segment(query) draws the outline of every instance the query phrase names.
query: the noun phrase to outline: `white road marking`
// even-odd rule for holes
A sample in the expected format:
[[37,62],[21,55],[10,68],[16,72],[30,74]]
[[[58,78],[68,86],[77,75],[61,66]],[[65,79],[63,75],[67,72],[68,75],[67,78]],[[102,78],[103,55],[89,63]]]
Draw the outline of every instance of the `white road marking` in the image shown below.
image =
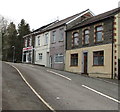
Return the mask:
[[38,94],[35,90],[27,81],[19,70],[19,69],[12,65],[8,63],[10,65],[17,70],[17,71],[20,75],[24,81],[30,88],[39,99],[48,107],[51,111],[56,112],[44,99]]
[[72,81],[70,80],[73,80],[68,77],[62,75],[58,73],[48,70],[47,71],[49,72],[59,76],[66,79]]
[[120,103],[120,101],[116,99],[102,93],[96,90],[89,87],[85,85],[82,85],[83,87],[88,89],[100,95],[105,97],[118,103]]

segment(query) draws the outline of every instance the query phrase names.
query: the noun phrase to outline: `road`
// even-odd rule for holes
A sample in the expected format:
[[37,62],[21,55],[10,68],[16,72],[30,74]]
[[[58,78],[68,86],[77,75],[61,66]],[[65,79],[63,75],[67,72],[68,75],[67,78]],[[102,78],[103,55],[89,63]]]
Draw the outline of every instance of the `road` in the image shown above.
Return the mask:
[[118,99],[118,84],[116,83],[112,83],[106,82],[102,80],[98,80],[98,79],[67,72],[52,69],[38,66],[34,65],[24,64],[18,63],[20,64],[14,63],[3,63],[2,82],[3,87],[2,92],[2,105],[3,103],[2,109],[5,110],[53,110],[51,111],[60,110],[118,110],[118,105],[120,102]]

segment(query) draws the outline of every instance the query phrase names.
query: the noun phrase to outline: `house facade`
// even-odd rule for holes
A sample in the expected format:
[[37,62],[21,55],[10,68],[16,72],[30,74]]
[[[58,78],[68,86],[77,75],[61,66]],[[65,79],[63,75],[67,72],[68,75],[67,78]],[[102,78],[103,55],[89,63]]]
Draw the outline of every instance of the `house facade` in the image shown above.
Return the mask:
[[[88,14],[88,17],[86,18],[93,16],[91,11],[89,9],[87,10],[86,10],[82,12],[77,14],[64,19],[60,21],[56,21],[51,24],[50,24],[43,28],[44,27],[41,27],[39,33],[36,34],[35,39],[35,46],[34,51],[35,51],[34,55],[35,59],[33,60],[35,60],[35,64],[37,64],[52,68],[62,70],[64,70],[65,60],[65,42],[66,38],[65,40],[66,34],[65,36],[66,25],[72,23],[72,21],[78,20],[82,20],[80,19],[82,15],[87,14]],[[72,26],[72,25],[73,24],[69,25]]]
[[120,56],[119,53],[119,40],[120,40],[118,31],[119,29],[119,20],[118,22],[119,16],[120,8],[117,8],[113,10],[107,12],[90,18],[77,24],[70,28],[67,28],[66,35],[66,54],[65,69],[66,71],[75,72],[81,74],[86,74],[90,76],[101,77],[114,78],[118,78],[119,76],[119,70],[118,66],[119,62],[118,60]]
[[43,65],[44,66],[49,67],[50,63],[49,61],[50,53],[49,55],[50,51],[50,32],[43,32],[45,33],[41,33],[35,36],[35,64]]
[[[66,34],[65,30],[66,32],[66,26],[69,25],[69,27],[73,26],[75,20],[76,21],[81,21],[81,17],[83,17],[83,14],[85,18],[88,18],[93,16],[93,13],[88,9],[80,13],[67,18],[60,21],[59,21],[52,26],[50,28],[50,62],[49,60],[50,64],[50,67],[55,69],[64,70],[65,66],[65,52]],[[88,16],[85,16],[86,15]]]
[[23,37],[24,39],[24,47],[22,53],[22,62],[25,63],[34,63],[34,35],[31,33]]

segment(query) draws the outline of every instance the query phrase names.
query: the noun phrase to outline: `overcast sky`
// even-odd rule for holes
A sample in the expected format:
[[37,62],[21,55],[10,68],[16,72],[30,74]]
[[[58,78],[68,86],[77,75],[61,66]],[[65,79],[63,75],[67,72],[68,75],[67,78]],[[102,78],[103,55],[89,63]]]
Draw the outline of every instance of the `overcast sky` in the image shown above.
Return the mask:
[[5,17],[9,18],[15,22],[16,24],[20,23],[21,18],[22,19],[25,19],[26,22],[30,24],[30,28],[33,29],[35,29],[41,27],[41,26],[49,23],[59,18],[59,20],[63,19],[69,16],[71,16],[75,14],[83,11],[87,9],[89,9],[96,15],[110,10],[118,7],[118,3],[120,0],[0,0],[0,15],[2,15]]

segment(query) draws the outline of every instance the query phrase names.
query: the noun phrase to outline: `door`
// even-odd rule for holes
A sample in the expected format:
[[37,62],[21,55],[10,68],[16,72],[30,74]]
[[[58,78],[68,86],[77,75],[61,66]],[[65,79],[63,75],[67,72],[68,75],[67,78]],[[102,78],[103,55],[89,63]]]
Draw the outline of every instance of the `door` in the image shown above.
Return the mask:
[[87,70],[88,66],[87,68],[88,64],[88,53],[86,51],[84,54],[84,74],[87,74]]

